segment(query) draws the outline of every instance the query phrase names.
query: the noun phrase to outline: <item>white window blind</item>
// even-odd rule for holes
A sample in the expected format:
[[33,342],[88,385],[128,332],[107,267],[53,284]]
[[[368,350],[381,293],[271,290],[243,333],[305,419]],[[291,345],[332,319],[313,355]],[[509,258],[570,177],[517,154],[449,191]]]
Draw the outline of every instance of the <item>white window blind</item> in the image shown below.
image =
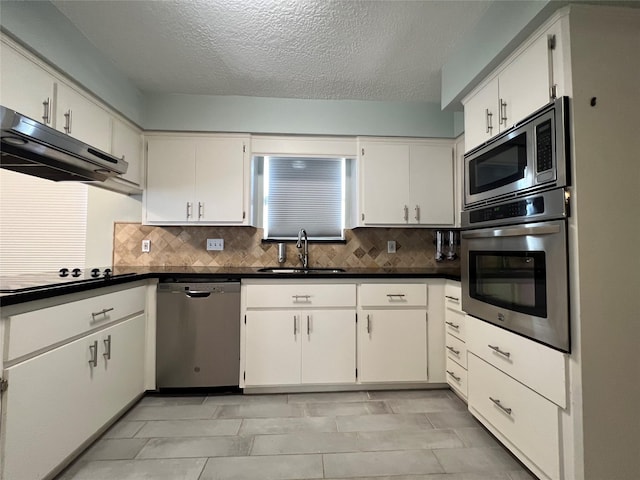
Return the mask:
[[0,276],[13,275],[25,273],[37,273],[45,271],[55,271],[63,267],[72,268],[84,268],[85,256],[87,208],[87,185],[76,182],[54,182],[2,169],[0,173]]
[[264,213],[265,239],[295,239],[301,227],[306,230],[309,238],[319,240],[343,240],[345,209],[345,159],[338,158],[264,157],[264,190],[265,194]]

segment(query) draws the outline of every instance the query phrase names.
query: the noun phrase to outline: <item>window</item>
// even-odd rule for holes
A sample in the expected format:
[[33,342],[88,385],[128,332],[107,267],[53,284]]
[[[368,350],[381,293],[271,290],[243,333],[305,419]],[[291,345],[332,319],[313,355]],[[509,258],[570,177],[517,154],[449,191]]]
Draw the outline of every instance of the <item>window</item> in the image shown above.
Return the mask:
[[322,240],[343,240],[345,224],[345,183],[347,158],[314,158],[265,156],[264,161],[264,197],[263,214],[264,238],[281,240],[296,239],[301,228],[306,229],[309,239]]

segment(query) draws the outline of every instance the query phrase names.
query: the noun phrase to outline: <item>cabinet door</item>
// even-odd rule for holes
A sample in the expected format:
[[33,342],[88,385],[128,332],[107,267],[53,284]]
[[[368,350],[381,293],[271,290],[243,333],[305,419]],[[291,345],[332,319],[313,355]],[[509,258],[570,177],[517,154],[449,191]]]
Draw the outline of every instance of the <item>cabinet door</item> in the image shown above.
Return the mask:
[[151,223],[174,222],[184,223],[193,220],[194,207],[193,203],[195,178],[195,145],[192,140],[182,138],[160,137],[148,138],[147,168],[147,174],[145,195],[146,221]]
[[146,315],[142,314],[99,333],[99,350],[98,359],[101,372],[101,379],[96,384],[96,392],[93,402],[95,409],[100,405],[105,421],[109,420],[144,391],[145,321]]
[[499,96],[497,78],[476,92],[474,96],[469,98],[464,105],[465,145],[466,152],[485,142],[493,136],[499,133],[498,102]]
[[72,88],[60,82],[58,86],[56,108],[56,129],[66,133],[92,146],[105,152],[110,152],[111,146],[111,116],[98,105],[85,97]]
[[55,79],[45,71],[25,57],[3,42],[0,46],[0,105],[10,108],[38,121],[49,125],[53,124],[52,111],[54,96],[54,87]]
[[301,379],[301,372],[300,365],[302,337],[299,312],[284,311],[255,311],[246,313],[245,346],[245,384],[250,386],[263,385],[286,385],[299,384]]
[[93,334],[6,369],[5,373],[10,386],[3,395],[3,455],[2,470],[4,479],[43,478],[105,423],[104,411],[95,405],[99,403],[95,385],[100,376],[100,359],[97,367],[90,366],[90,346],[98,345],[101,339],[99,334]]
[[550,102],[550,93],[551,71],[550,66],[551,58],[546,35],[542,35],[508,65],[499,76],[499,89],[500,101],[503,102],[500,125],[500,131],[506,130],[538,109]]
[[356,367],[356,327],[354,310],[316,310],[301,312],[301,324],[303,341],[302,350],[302,383],[321,384],[355,383],[356,379],[355,371]]
[[142,136],[138,130],[117,119],[113,119],[113,126],[112,146],[111,153],[115,156],[120,158],[123,157],[128,163],[128,168],[126,173],[120,177],[137,185],[141,185],[142,165]]
[[197,220],[207,222],[234,223],[242,223],[244,219],[244,140],[240,138],[218,138],[199,140],[196,145],[195,190],[196,211],[195,216]]
[[427,382],[427,334],[426,310],[369,310],[364,312],[364,318],[359,321],[358,332],[359,366],[359,381],[364,382]]
[[405,209],[409,209],[409,197],[408,193],[409,177],[409,144],[394,144],[368,143],[361,146],[364,152],[362,156],[362,208],[361,212],[364,216],[363,221],[364,225],[385,224],[406,224],[408,220],[408,214]]
[[410,145],[409,184],[410,200],[409,223],[432,225],[454,225],[454,191],[453,168],[453,152],[451,146]]

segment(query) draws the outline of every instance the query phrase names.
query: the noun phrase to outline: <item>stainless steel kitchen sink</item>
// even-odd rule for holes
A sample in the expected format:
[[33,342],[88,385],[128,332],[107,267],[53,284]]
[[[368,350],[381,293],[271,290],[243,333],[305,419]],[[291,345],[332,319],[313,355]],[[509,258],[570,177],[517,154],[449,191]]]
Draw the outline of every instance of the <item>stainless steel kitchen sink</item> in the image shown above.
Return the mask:
[[308,269],[300,268],[271,267],[267,267],[258,269],[258,272],[265,273],[290,274],[294,274],[309,273],[313,274],[318,273],[343,273],[346,271],[341,268],[306,268]]

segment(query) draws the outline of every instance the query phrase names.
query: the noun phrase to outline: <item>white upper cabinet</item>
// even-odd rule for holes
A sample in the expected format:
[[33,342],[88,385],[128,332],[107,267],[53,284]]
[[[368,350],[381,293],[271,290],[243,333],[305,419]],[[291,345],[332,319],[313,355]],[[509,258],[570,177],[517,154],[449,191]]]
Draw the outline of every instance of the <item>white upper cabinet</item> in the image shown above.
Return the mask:
[[245,197],[247,193],[245,172],[247,161],[246,147],[249,140],[249,136],[210,136],[148,136],[147,173],[145,197],[146,222],[150,224],[210,224],[241,225],[245,223]]
[[111,146],[111,117],[108,112],[75,89],[63,83],[58,83],[56,117],[56,129],[65,133],[105,152],[110,152]]
[[33,119],[51,126],[53,125],[53,113],[55,78],[36,64],[3,41],[0,45],[0,105],[13,109]]
[[453,160],[453,148],[451,142],[366,139],[360,141],[361,200],[359,221],[362,226],[386,225],[452,225],[454,221],[453,211],[454,199]]
[[142,185],[142,163],[143,141],[141,133],[138,129],[118,119],[113,119],[112,144],[111,152],[114,156],[125,159],[128,164],[127,172],[120,177],[138,186]]
[[549,102],[556,96],[562,95],[560,64],[557,60],[559,54],[561,37],[559,33],[559,22],[536,33],[517,51],[495,70],[482,85],[473,91],[464,100],[465,144],[468,151],[488,140],[499,133],[506,130]]

